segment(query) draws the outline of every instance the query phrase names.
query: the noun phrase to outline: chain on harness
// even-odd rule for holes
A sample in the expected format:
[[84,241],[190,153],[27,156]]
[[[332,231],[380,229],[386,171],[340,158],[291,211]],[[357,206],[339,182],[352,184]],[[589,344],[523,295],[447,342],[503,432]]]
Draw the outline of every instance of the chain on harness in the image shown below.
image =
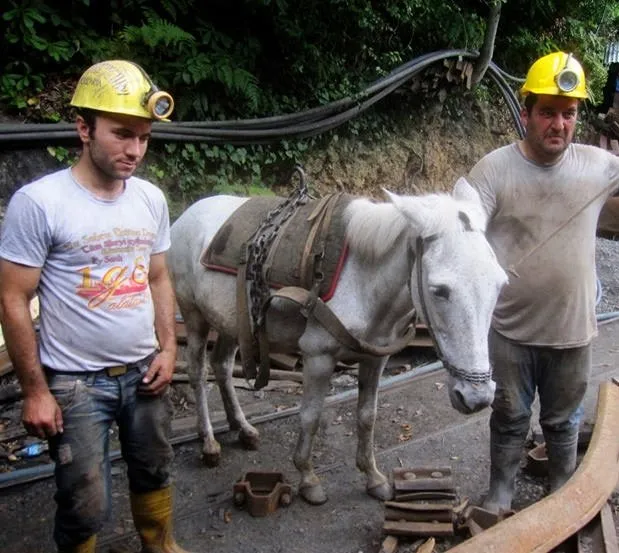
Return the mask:
[[254,332],[263,324],[266,306],[270,296],[270,291],[265,266],[268,257],[273,243],[277,237],[282,227],[296,211],[299,205],[305,204],[310,199],[307,187],[305,173],[300,165],[296,165],[291,176],[290,182],[297,173],[299,177],[299,185],[281,204],[269,212],[252,237],[247,246],[247,279],[250,283],[249,288],[250,313],[254,326]]

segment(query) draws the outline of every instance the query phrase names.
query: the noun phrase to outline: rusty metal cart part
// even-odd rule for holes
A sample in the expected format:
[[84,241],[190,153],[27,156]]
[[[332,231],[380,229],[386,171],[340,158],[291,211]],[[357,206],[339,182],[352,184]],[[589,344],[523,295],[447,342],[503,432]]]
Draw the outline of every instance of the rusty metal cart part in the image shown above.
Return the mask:
[[413,467],[409,468],[393,468],[394,486],[396,494],[400,494],[415,491],[423,491],[427,490],[440,491],[452,491],[454,487],[452,472],[450,467]]
[[468,503],[468,499],[456,505],[456,495],[453,489],[453,482],[452,471],[450,467],[416,467],[414,468],[394,468],[393,473],[396,496],[394,501],[386,501],[383,533],[399,536],[417,537],[440,536],[450,536],[454,534],[456,525]]
[[602,383],[599,389],[595,427],[588,450],[576,472],[562,488],[536,503],[451,549],[448,553],[477,553],[482,552],[505,553],[546,553],[577,532],[598,514],[611,494],[619,477],[619,432],[619,382],[613,378],[613,382]]
[[419,522],[444,522],[449,523],[453,522],[454,517],[452,505],[431,503],[405,502],[385,501],[385,519],[389,520]]
[[234,485],[234,503],[239,507],[245,507],[252,516],[257,517],[262,517],[275,511],[279,505],[287,506],[291,503],[292,497],[291,485],[285,483],[281,472],[260,472],[258,471],[246,473],[243,478]]
[[455,492],[445,491],[435,491],[429,490],[427,491],[413,492],[396,494],[395,500],[404,502],[409,501],[449,501],[453,502],[457,500],[457,495]]
[[474,536],[484,531],[505,519],[514,514],[515,512],[511,510],[499,515],[478,506],[469,506],[464,513],[464,526],[468,528],[472,536]]
[[541,443],[529,451],[527,454],[526,470],[531,474],[537,476],[545,476],[548,472],[548,460],[545,443]]

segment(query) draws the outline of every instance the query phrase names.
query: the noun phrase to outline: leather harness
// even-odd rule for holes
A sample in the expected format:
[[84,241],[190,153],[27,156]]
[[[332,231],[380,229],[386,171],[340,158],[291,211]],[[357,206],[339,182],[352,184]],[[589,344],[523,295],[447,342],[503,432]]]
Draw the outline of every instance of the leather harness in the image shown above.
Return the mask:
[[[297,286],[286,286],[272,293],[262,306],[262,313],[266,313],[267,309],[274,298],[285,299],[298,305],[300,312],[306,319],[313,318],[321,324],[336,340],[354,352],[381,357],[391,355],[405,348],[415,336],[415,313],[404,334],[387,346],[378,346],[353,336],[318,294],[321,281],[320,260],[324,254],[324,240],[330,224],[333,210],[340,194],[333,194],[321,199],[309,218],[313,223],[304,246],[301,267],[302,282],[305,287]],[[255,378],[254,389],[260,389],[268,384],[270,375],[269,348],[265,316],[252,333],[252,318],[248,307],[247,288],[247,258],[243,255],[237,275],[237,312],[238,336],[241,359],[246,378]],[[425,243],[438,239],[441,235],[436,234],[425,238],[417,237],[415,255],[411,255],[411,264],[417,259],[418,288],[422,312],[439,358],[448,372],[453,376],[477,383],[484,383],[491,379],[491,373],[472,373],[456,367],[445,360],[439,343],[432,329],[432,324],[427,307],[423,288],[422,263]],[[466,231],[473,231],[468,218],[464,213],[459,213]],[[256,368],[256,349],[259,355],[259,372]]]

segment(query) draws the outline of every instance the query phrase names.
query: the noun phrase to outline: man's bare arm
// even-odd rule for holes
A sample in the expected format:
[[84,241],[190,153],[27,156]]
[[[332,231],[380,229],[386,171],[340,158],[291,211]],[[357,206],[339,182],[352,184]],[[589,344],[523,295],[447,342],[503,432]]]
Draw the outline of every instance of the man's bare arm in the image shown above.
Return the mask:
[[8,352],[21,386],[24,397],[22,420],[29,433],[44,438],[62,431],[62,416],[57,403],[49,390],[39,357],[36,336],[30,313],[30,302],[33,298],[40,279],[41,269],[24,266],[0,258],[0,319]]
[[171,381],[176,362],[177,347],[175,325],[175,297],[168,271],[165,253],[152,255],[150,262],[149,275],[149,283],[154,306],[155,318],[155,329],[161,350],[159,354],[152,363],[143,380],[146,385],[142,389],[145,393],[156,395],[162,393]]

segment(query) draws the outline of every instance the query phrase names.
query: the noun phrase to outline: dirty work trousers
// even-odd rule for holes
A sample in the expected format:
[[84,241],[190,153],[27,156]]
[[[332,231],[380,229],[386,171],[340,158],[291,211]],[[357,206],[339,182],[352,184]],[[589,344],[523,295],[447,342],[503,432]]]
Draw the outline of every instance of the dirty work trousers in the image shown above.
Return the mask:
[[490,420],[491,432],[500,445],[523,446],[529,429],[532,405],[537,390],[540,401],[540,413],[539,420],[546,442],[576,446],[579,425],[583,412],[582,404],[591,370],[591,345],[565,349],[523,345],[509,340],[491,329],[489,339],[490,358],[493,369],[493,377],[497,385]]
[[76,375],[47,371],[48,384],[62,411],[65,431],[50,440],[50,454],[55,462],[56,496],[57,510],[55,519],[54,538],[59,548],[70,548],[84,541],[99,531],[110,510],[110,487],[109,436],[112,423],[117,421],[122,455],[126,463],[130,489],[136,493],[145,493],[165,487],[169,484],[169,466],[174,453],[168,440],[171,421],[171,404],[167,393],[157,398],[137,394],[137,387],[150,361],[147,357],[142,364],[122,375],[111,377],[100,371],[94,374],[83,373]]

